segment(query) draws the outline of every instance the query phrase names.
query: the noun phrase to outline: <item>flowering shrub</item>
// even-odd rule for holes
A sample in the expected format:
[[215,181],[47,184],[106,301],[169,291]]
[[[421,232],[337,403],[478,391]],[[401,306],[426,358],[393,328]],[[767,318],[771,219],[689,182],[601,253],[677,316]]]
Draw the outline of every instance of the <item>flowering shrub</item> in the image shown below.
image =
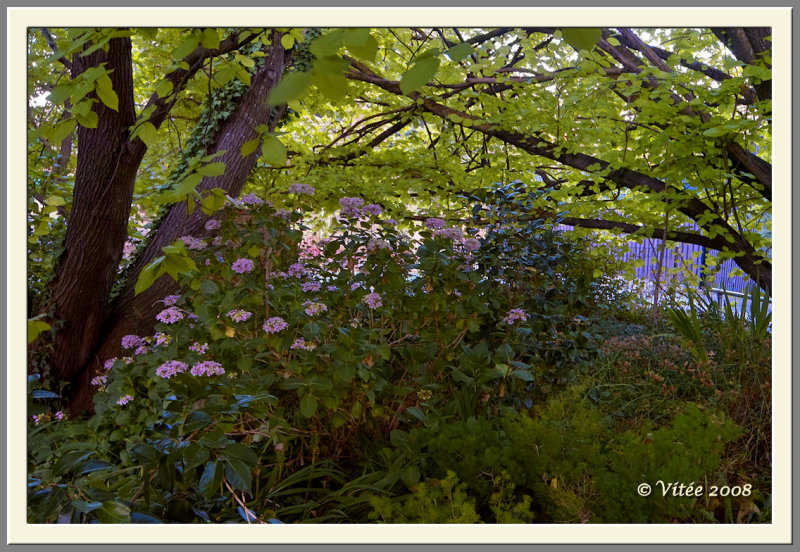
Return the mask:
[[[413,237],[382,217],[382,210],[357,198],[342,198],[340,225],[308,246],[300,210],[281,213],[257,198],[248,196],[214,216],[219,225],[212,244],[188,250],[196,268],[181,275],[181,293],[164,298],[165,309],[157,314],[153,336],[126,336],[120,346],[134,355],[107,360],[95,380],[95,416],[82,426],[65,426],[100,440],[72,459],[72,449],[55,458],[57,477],[71,475],[70,490],[50,495],[51,511],[70,511],[76,520],[113,518],[114,512],[179,522],[249,520],[253,511],[260,521],[275,515],[282,520],[368,518],[368,501],[352,499],[366,488],[396,492],[415,487],[425,476],[416,460],[399,455],[407,432],[428,428],[432,431],[479,417],[491,419],[527,410],[570,382],[599,354],[590,319],[597,299],[590,279],[569,267],[582,253],[580,245],[542,226],[541,221],[522,224],[509,222],[502,211],[492,211],[490,227],[462,228],[432,218],[413,226]],[[531,519],[529,497],[509,505],[500,491],[491,496],[499,519]],[[88,461],[111,466],[89,482],[82,471]],[[48,469],[53,453],[41,452],[31,461]],[[96,511],[84,505],[86,491],[99,506]],[[476,201],[476,221],[489,201]],[[56,442],[56,433],[41,433],[45,443]],[[292,484],[304,492],[280,492]],[[40,427],[47,413],[35,410]],[[309,195],[297,186],[291,193]]]

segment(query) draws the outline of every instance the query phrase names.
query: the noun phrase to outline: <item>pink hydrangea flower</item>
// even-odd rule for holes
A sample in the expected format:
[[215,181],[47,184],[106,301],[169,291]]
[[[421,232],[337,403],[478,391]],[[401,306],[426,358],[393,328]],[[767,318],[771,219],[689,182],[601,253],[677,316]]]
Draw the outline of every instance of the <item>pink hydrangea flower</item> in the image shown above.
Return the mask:
[[232,267],[233,271],[239,273],[239,274],[252,272],[255,263],[251,260],[246,258],[239,258],[233,263]]
[[164,379],[168,379],[177,374],[185,372],[188,367],[187,363],[175,360],[170,360],[160,365],[156,370],[156,374]]
[[143,344],[142,344],[134,351],[134,355],[136,356],[149,353],[148,352],[148,348]]
[[366,295],[362,300],[370,309],[375,309],[382,306],[382,297],[377,293],[373,292]]
[[116,402],[117,405],[123,406],[128,404],[133,398],[130,394],[126,394],[118,399]]
[[518,308],[514,308],[509,311],[506,317],[503,318],[503,322],[508,325],[512,325],[518,321],[524,322],[528,319],[528,314],[523,310]]
[[206,248],[207,244],[204,240],[195,238],[191,236],[183,236],[178,239],[184,242],[186,248],[190,250],[201,250]]
[[194,342],[189,348],[190,350],[199,354],[205,354],[209,347],[208,343],[205,343],[201,344],[198,342]]
[[158,346],[165,344],[167,344],[171,341],[171,337],[169,335],[162,332],[158,332],[154,336],[156,340],[155,345]]
[[327,311],[328,309],[325,304],[311,301],[306,301],[302,304],[305,308],[306,306],[305,311],[308,316],[314,316],[322,313]]
[[480,242],[477,238],[472,237],[464,239],[462,245],[466,251],[471,252],[478,250],[480,247]]
[[221,222],[215,219],[210,219],[204,224],[205,229],[210,231],[218,229],[221,227]]
[[55,411],[54,417],[56,421],[60,421],[64,419],[65,417],[64,413],[61,411],[57,411],[56,413]]
[[455,241],[459,241],[463,238],[462,229],[455,227],[446,228],[437,230],[433,234],[437,237],[441,237],[447,239],[451,239]]
[[423,223],[426,228],[433,230],[443,229],[446,225],[446,223],[443,219],[439,218],[427,218]]
[[180,298],[180,295],[167,295],[162,301],[165,306],[171,306],[175,305]]
[[113,367],[114,363],[117,359],[115,358],[110,358],[105,361],[103,367],[105,371],[111,371]]
[[285,320],[280,317],[272,317],[265,321],[262,327],[266,333],[271,334],[277,333],[284,330],[288,328],[288,324]]
[[305,282],[301,284],[301,289],[305,292],[316,292],[320,290],[321,284],[318,282],[308,281],[310,282]]
[[190,373],[194,376],[206,376],[221,375],[225,373],[224,368],[217,362],[208,360],[210,361],[203,361],[192,366]]
[[377,216],[382,213],[382,209],[379,205],[375,204],[369,204],[362,207],[362,212],[369,215]]
[[169,307],[156,315],[156,319],[159,321],[167,324],[171,324],[179,321],[184,318],[184,314],[179,308],[175,307]]
[[127,335],[122,338],[121,342],[121,346],[125,349],[129,349],[137,347],[143,344],[142,340],[139,336],[133,335]]
[[364,204],[363,199],[356,197],[342,197],[339,201],[341,209],[341,215],[347,217],[356,217],[360,215],[361,208]]
[[263,200],[256,195],[251,193],[252,194],[247,194],[241,197],[240,199],[243,204],[250,205],[261,205],[264,203]]
[[301,337],[296,339],[289,349],[294,349],[313,350],[316,346],[312,343],[307,343],[304,338]]
[[315,189],[311,186],[307,184],[301,183],[294,183],[289,186],[289,193],[298,194],[315,195]]
[[303,264],[298,262],[291,265],[288,269],[288,275],[291,276],[298,277],[302,276],[308,272],[307,268]]
[[99,387],[104,386],[107,384],[108,376],[106,375],[97,375],[90,382],[92,386],[96,386]]
[[228,312],[227,315],[228,317],[237,322],[242,322],[247,320],[251,317],[252,313],[241,309],[235,309]]

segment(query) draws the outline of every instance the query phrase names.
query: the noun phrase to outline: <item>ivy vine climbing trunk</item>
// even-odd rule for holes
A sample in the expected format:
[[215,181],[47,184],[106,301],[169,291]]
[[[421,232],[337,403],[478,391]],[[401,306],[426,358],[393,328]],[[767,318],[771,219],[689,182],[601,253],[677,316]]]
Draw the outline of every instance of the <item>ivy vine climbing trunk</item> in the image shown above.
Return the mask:
[[[145,335],[152,332],[156,314],[165,307],[159,302],[164,296],[177,291],[177,285],[169,276],[159,278],[153,285],[138,296],[133,291],[139,274],[143,268],[161,254],[161,248],[170,244],[183,235],[201,237],[208,234],[204,226],[209,217],[198,208],[189,216],[185,201],[172,206],[132,268],[125,286],[120,294],[109,307],[100,327],[91,353],[81,366],[80,381],[88,381],[102,366],[103,361],[119,353],[121,337],[128,334]],[[276,33],[265,63],[252,78],[249,90],[240,100],[234,112],[222,125],[206,153],[225,152],[215,160],[225,162],[225,173],[219,176],[205,177],[197,187],[198,191],[220,188],[233,198],[239,195],[258,158],[258,150],[243,158],[240,150],[244,143],[258,137],[256,126],[267,124],[273,129],[280,116],[280,111],[275,112],[267,105],[266,98],[283,74],[288,57],[280,42],[280,35]],[[73,400],[73,409],[90,410],[92,392],[89,386],[80,385]]]

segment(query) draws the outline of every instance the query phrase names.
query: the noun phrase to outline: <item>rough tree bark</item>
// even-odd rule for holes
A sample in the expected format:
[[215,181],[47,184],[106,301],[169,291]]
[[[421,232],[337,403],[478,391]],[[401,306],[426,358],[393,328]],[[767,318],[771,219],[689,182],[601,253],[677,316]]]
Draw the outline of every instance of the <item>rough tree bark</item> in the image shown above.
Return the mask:
[[[81,367],[81,381],[87,381],[101,369],[104,360],[119,355],[121,338],[128,334],[146,335],[152,332],[156,314],[165,307],[160,301],[166,296],[178,290],[177,284],[168,276],[159,278],[153,285],[138,296],[134,295],[134,287],[139,274],[143,268],[162,253],[161,248],[170,244],[183,235],[201,237],[209,235],[204,226],[209,217],[198,208],[188,216],[185,201],[173,205],[149,241],[143,253],[131,268],[126,286],[110,306],[96,335],[97,339],[88,357]],[[242,144],[257,137],[256,127],[263,124],[276,125],[277,117],[271,117],[271,108],[267,106],[266,98],[270,91],[279,81],[286,65],[287,56],[280,42],[280,36],[276,33],[266,62],[252,78],[249,90],[241,99],[235,111],[222,125],[207,154],[225,151],[216,161],[225,162],[225,174],[215,177],[205,177],[197,187],[198,191],[219,187],[234,198],[239,195],[258,158],[258,150],[245,158],[240,153]],[[72,402],[74,410],[91,410],[92,389],[82,384]]]

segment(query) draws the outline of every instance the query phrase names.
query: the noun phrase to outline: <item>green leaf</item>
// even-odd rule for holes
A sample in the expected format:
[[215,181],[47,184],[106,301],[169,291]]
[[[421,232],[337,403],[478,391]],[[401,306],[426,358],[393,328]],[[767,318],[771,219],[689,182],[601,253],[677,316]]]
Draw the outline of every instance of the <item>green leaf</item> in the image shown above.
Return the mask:
[[418,419],[424,423],[427,423],[427,419],[425,414],[419,407],[411,407],[407,408],[406,412],[410,415]]
[[255,61],[248,57],[241,54],[235,54],[235,60],[243,66],[249,68],[253,68],[255,65]]
[[56,463],[53,468],[53,475],[61,475],[75,468],[77,465],[85,460],[94,453],[93,451],[77,450],[75,451],[69,451],[63,454]]
[[145,121],[139,125],[135,133],[135,137],[137,137],[146,144],[148,148],[158,143],[158,132],[154,125],[150,121]]
[[451,60],[456,63],[469,56],[473,54],[475,51],[474,47],[470,44],[465,42],[454,46],[447,50],[445,53]]
[[523,381],[530,382],[534,381],[534,376],[527,370],[517,369],[512,372],[511,376],[515,378]]
[[184,431],[190,433],[206,427],[212,423],[213,419],[205,412],[201,410],[194,410],[187,416],[183,427]]
[[74,89],[74,84],[63,84],[55,87],[48,97],[48,99],[51,103],[58,104],[63,103],[66,99],[70,97]]
[[293,47],[294,43],[294,39],[291,35],[285,34],[281,37],[281,44],[285,50],[289,50]]
[[175,59],[180,60],[189,55],[197,47],[200,42],[200,36],[193,32],[181,45],[177,47],[172,51],[172,55]]
[[262,144],[262,156],[267,163],[274,167],[285,165],[287,158],[287,152],[283,143],[277,138],[273,136],[266,136]]
[[183,448],[183,455],[184,472],[191,470],[202,465],[208,461],[210,455],[207,449],[196,443],[191,443]]
[[150,287],[151,287],[155,280],[164,273],[163,267],[164,257],[162,256],[157,258],[143,269],[140,273],[135,286],[135,295],[138,295]]
[[76,500],[78,499],[72,501],[72,507],[79,512],[85,514],[98,509],[103,506],[102,502],[87,502],[83,500]]
[[293,72],[284,75],[279,83],[269,94],[268,101],[268,106],[276,106],[285,104],[291,101],[300,99],[307,91],[311,82],[312,76],[310,72]]
[[51,328],[49,324],[40,320],[36,320],[28,319],[28,343],[33,342],[42,332]]
[[226,480],[233,488],[241,490],[250,494],[250,488],[252,479],[251,468],[242,461],[233,459],[225,462],[224,472]]
[[118,111],[119,102],[117,94],[113,89],[112,81],[108,75],[102,75],[95,81],[95,91],[100,100],[109,108],[115,111]]
[[602,28],[561,28],[562,37],[574,48],[579,51],[583,50],[590,51],[593,49],[602,35]]
[[113,464],[103,461],[95,459],[90,459],[82,464],[78,470],[80,474],[84,474],[115,468]]
[[197,170],[198,173],[204,176],[210,177],[217,176],[224,174],[226,166],[224,162],[213,162],[215,163],[210,163],[202,167]]
[[255,452],[249,447],[240,443],[232,443],[227,445],[220,454],[224,458],[230,460],[236,460],[241,462],[250,467],[254,467],[258,462],[259,459]]
[[128,506],[116,501],[111,500],[103,502],[103,503],[101,508],[95,510],[95,515],[98,521],[102,523],[130,523],[130,509]]
[[60,122],[56,126],[52,136],[52,140],[55,144],[59,144],[68,136],[74,131],[77,125],[77,121],[71,118]]
[[246,142],[241,146],[240,153],[243,158],[247,157],[253,153],[256,150],[260,143],[260,138],[255,138],[257,139],[250,140]]
[[205,498],[211,498],[219,488],[222,477],[222,472],[217,461],[209,461],[206,465],[198,483],[198,490]]
[[415,486],[420,480],[420,473],[419,468],[415,465],[409,465],[403,472],[401,478],[406,487],[411,488]]
[[440,64],[440,58],[433,56],[423,56],[417,58],[414,63],[402,76],[399,85],[402,93],[406,95],[424,86],[434,76],[438,69]]
[[220,44],[220,38],[218,33],[215,29],[211,28],[205,28],[202,32],[201,43],[203,47],[210,49],[218,49]]
[[315,73],[312,83],[327,97],[334,102],[339,102],[346,96],[348,79],[342,74],[334,73]]
[[158,84],[155,89],[156,94],[161,98],[165,98],[172,92],[173,88],[173,84],[170,80],[166,79],[162,79]]
[[300,404],[300,412],[303,416],[307,418],[311,418],[316,413],[317,407],[317,401],[315,397],[311,394],[307,394],[301,399]]
[[98,115],[93,111],[89,111],[86,115],[81,115],[76,113],[77,122],[81,125],[86,128],[96,128],[98,124]]
[[729,133],[729,130],[722,126],[713,127],[708,129],[703,132],[703,135],[709,137],[717,137],[722,136]]

